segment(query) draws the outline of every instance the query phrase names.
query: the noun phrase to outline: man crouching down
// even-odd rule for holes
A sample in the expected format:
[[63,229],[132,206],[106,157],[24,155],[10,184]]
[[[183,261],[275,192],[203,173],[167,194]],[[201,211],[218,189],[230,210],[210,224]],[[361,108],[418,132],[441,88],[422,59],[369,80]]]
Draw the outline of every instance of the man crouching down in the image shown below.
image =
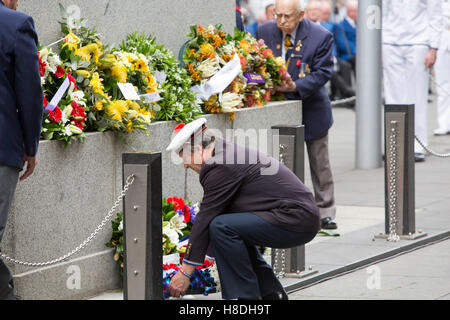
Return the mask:
[[[179,297],[184,295],[190,284],[189,278],[196,267],[203,264],[206,253],[215,257],[221,282],[223,299],[250,299],[279,300],[288,299],[287,295],[272,269],[262,257],[256,245],[277,248],[290,248],[302,245],[312,240],[320,229],[320,217],[318,208],[310,191],[286,166],[265,154],[221,139],[206,127],[206,119],[199,119],[185,126],[180,125],[175,129],[177,133],[167,149],[183,158],[185,168],[190,168],[198,173],[204,193],[199,212],[196,218],[180,271],[171,280],[168,291],[174,297]],[[266,170],[276,163],[278,170]]]

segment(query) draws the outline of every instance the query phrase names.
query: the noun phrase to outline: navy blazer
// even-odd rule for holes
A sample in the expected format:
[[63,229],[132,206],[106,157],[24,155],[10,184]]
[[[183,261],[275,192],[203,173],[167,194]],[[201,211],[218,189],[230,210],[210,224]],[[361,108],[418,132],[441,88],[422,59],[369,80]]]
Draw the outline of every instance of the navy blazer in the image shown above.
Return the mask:
[[[298,25],[294,47],[299,48],[298,44],[301,43],[300,51],[294,50],[288,67],[288,71],[297,87],[297,92],[293,93],[286,93],[285,97],[290,100],[303,100],[303,107],[302,111],[303,117],[302,121],[305,126],[305,140],[308,141],[321,137],[329,130],[333,123],[331,104],[326,90],[324,86],[331,78],[333,71],[333,61],[332,50],[334,41],[331,33],[321,26],[316,24],[305,18]],[[282,42],[282,32],[277,26],[275,21],[269,21],[260,26],[255,38],[263,39],[268,46],[274,52],[275,56],[281,56],[283,43]],[[299,78],[300,69],[298,66],[301,62],[309,66],[310,73],[303,78]]]
[[23,169],[23,155],[33,156],[37,154],[42,122],[43,106],[43,95],[39,71],[38,52],[37,45],[38,41],[32,18],[24,14],[8,9],[0,0],[0,164]]
[[345,18],[344,20],[336,25],[335,31],[335,35],[337,51],[337,57],[343,60],[347,61],[356,55],[356,28],[351,25]]

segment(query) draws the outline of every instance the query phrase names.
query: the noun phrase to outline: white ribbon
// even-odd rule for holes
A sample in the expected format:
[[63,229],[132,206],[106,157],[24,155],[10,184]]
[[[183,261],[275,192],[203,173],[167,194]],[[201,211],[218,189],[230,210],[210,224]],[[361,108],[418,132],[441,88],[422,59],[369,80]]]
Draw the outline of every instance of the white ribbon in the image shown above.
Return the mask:
[[65,80],[63,83],[60,87],[51,101],[45,109],[47,112],[50,111],[54,111],[54,110],[59,103],[66,92],[70,85],[70,82],[68,77],[67,76]]
[[235,54],[232,60],[229,62],[218,72],[204,85],[199,86],[195,86],[191,88],[192,91],[198,94],[198,98],[203,100],[207,100],[214,94],[222,93],[232,82],[239,74],[241,71],[241,63],[238,54]]

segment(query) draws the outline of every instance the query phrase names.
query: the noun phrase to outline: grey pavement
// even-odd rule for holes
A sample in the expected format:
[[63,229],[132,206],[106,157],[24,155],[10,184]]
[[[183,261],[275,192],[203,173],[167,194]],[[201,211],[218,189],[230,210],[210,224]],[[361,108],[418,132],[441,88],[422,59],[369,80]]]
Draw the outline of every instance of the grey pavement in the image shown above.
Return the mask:
[[373,299],[418,300],[450,300],[450,239],[396,257],[326,281],[295,292],[289,295],[290,300],[329,300],[338,299],[343,300]]
[[[416,230],[427,236],[417,240],[401,240],[397,242],[389,242],[383,239],[375,239],[374,236],[384,232],[384,168],[365,170],[355,169],[355,111],[337,107],[333,111],[335,122],[329,134],[331,164],[335,182],[335,192],[337,208],[338,237],[318,236],[306,246],[306,267],[317,273],[303,279],[293,278],[283,278],[282,283],[289,290],[291,299],[450,299],[450,241],[442,241],[406,254],[398,255],[402,250],[440,238],[445,239],[450,230],[450,158],[440,158],[428,155],[425,162],[416,164],[415,168],[416,210]],[[437,137],[431,133],[436,126],[436,97],[432,96],[433,101],[429,106],[429,148],[441,153],[450,153],[450,135]],[[122,299],[122,292],[115,292],[98,296],[93,299]],[[215,294],[208,297],[191,296],[187,299],[220,299],[220,294]],[[305,183],[311,188],[309,169],[306,162]],[[374,262],[378,257],[391,258],[383,262]],[[332,279],[310,286],[314,283],[328,278],[333,275]],[[343,271],[347,273],[339,277],[333,277]],[[363,269],[350,272],[358,267]],[[378,277],[380,282],[375,281]]]

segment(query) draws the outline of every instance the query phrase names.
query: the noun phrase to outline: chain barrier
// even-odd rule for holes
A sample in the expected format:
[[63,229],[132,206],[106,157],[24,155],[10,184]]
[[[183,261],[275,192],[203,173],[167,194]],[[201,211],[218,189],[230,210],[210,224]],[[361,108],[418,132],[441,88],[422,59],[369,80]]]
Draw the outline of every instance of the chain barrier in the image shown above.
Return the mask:
[[431,154],[437,157],[446,158],[450,157],[450,153],[443,154],[439,153],[436,152],[430,149],[426,146],[425,145],[416,135],[415,138],[420,145],[427,151]]
[[356,100],[356,96],[354,96],[352,97],[346,98],[338,100],[331,101],[331,105],[334,107],[344,105],[353,102],[357,101]]
[[134,181],[135,177],[134,175],[127,176],[126,182],[121,192],[113,206],[108,213],[97,227],[93,233],[78,246],[70,252],[65,255],[53,260],[38,263],[32,262],[21,261],[10,257],[0,252],[0,257],[6,260],[15,264],[31,267],[40,267],[53,265],[66,260],[77,253],[83,249],[93,240],[94,240],[99,233],[105,226],[108,221],[112,218],[116,210],[125,196],[127,191]]
[[396,214],[398,197],[397,192],[397,168],[398,162],[397,133],[397,121],[391,121],[392,126],[389,138],[389,182],[388,204],[389,222],[389,232],[387,240],[391,242],[396,242],[400,239],[396,232],[397,224]]
[[280,250],[281,250],[281,269],[279,273],[275,275],[280,279],[283,278],[286,276],[286,255],[285,257],[286,251],[287,250],[283,249],[275,249],[275,255],[274,260],[273,269],[275,273],[278,268],[278,261],[280,254]]

